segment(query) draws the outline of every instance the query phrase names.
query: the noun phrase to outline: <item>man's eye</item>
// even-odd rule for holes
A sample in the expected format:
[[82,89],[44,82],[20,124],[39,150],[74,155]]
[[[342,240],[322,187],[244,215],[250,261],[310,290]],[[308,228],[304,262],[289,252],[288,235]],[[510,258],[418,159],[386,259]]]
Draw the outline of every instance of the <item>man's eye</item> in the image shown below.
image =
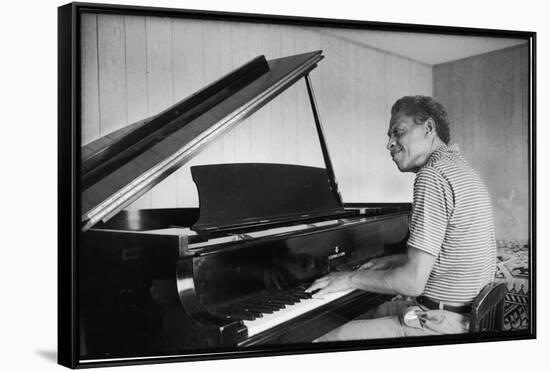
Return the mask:
[[398,137],[402,136],[405,132],[405,130],[403,129],[395,129],[387,136],[390,137]]

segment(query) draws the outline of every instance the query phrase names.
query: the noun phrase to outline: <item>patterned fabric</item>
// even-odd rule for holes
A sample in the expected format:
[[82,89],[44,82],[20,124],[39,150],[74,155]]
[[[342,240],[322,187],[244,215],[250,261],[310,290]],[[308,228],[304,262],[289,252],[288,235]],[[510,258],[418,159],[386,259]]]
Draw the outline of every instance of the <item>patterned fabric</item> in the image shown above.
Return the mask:
[[409,246],[424,251],[437,257],[423,294],[435,300],[453,302],[470,303],[484,286],[493,280],[495,269],[496,244],[490,197],[482,181],[460,154],[456,146],[442,146],[431,155],[427,162],[416,174],[413,192],[413,209],[410,226]]
[[519,330],[528,329],[529,323],[530,294],[529,293],[529,244],[527,240],[499,240],[497,243],[498,250],[497,255],[497,271],[495,277],[497,281],[504,281],[507,285],[507,289],[505,298],[504,319],[504,330]]

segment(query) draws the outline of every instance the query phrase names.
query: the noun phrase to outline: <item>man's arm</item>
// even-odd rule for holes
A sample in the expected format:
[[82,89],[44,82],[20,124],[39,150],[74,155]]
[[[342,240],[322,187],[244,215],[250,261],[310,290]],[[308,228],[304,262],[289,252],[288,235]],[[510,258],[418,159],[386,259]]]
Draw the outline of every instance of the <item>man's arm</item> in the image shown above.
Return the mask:
[[332,273],[315,281],[314,284],[306,291],[312,291],[320,289],[319,294],[341,291],[351,288],[355,288],[374,292],[390,294],[400,294],[410,296],[416,296],[421,295],[424,289],[432,268],[436,257],[418,249],[409,247],[406,256],[406,262],[402,265],[391,269],[381,270],[366,269],[348,272],[338,272]]
[[413,210],[409,227],[409,238],[407,242],[407,249],[406,262],[400,266],[393,266],[389,269],[382,270],[368,269],[349,272],[335,272],[316,280],[308,290],[313,291],[320,288],[320,294],[345,290],[353,287],[370,291],[392,294],[401,294],[409,296],[418,296],[423,292],[436,258],[440,251],[446,233],[449,217],[452,213],[454,208],[452,191],[448,182],[439,171],[428,166],[419,171],[416,176],[413,192]]
[[349,276],[350,286],[356,288],[368,291],[391,294],[401,294],[409,296],[418,296],[422,294],[435,261],[435,256],[432,255],[418,249],[409,247],[407,253],[407,260],[403,265],[387,270],[362,270],[351,272]]
[[408,257],[406,253],[388,255],[377,258],[372,259],[361,265],[358,269],[364,269],[383,270],[397,267],[401,266],[407,262]]

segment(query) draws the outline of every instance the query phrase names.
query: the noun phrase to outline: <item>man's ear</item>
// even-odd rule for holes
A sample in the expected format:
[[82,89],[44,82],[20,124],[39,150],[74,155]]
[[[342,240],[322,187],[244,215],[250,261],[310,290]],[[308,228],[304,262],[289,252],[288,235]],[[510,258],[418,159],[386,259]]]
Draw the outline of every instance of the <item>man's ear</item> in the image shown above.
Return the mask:
[[434,120],[430,117],[424,122],[425,132],[428,137],[429,136],[436,133],[436,128]]

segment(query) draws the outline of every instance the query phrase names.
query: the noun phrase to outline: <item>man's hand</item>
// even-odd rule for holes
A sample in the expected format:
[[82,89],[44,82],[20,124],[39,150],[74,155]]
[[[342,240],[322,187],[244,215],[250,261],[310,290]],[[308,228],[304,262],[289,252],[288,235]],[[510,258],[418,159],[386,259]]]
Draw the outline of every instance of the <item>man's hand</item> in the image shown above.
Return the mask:
[[333,272],[327,275],[316,280],[305,292],[311,292],[319,290],[315,295],[321,295],[334,292],[344,291],[352,288],[350,277],[354,272],[348,271],[342,272]]

